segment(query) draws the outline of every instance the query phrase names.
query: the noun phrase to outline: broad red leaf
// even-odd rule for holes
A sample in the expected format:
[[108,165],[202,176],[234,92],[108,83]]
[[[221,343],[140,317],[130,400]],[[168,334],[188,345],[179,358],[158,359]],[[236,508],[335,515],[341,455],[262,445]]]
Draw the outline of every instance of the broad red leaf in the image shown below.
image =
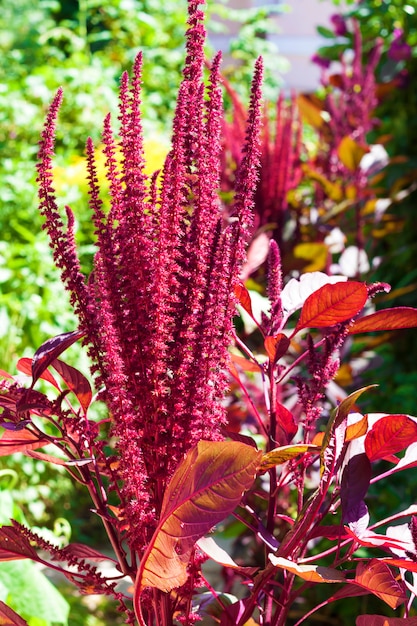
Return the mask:
[[37,436],[26,430],[16,432],[10,431],[5,431],[0,438],[0,456],[6,456],[18,452],[25,454],[27,451],[39,448],[49,443],[48,439],[41,439]]
[[43,373],[54,360],[58,358],[60,354],[79,339],[85,335],[84,331],[79,330],[61,334],[48,340],[42,344],[35,353],[32,362],[32,372],[33,384],[38,380]]
[[365,304],[368,297],[368,292],[365,284],[353,281],[349,281],[332,284],[327,284],[322,287],[310,295],[305,302],[302,308],[300,317],[294,333],[304,328],[312,328],[329,327],[351,319],[360,312]]
[[349,334],[355,334],[365,332],[387,331],[392,330],[410,328],[417,326],[417,309],[410,307],[398,307],[381,310],[356,320],[349,330]]
[[247,313],[253,318],[253,315],[250,295],[248,290],[240,280],[234,287],[234,292],[236,297],[240,304]]
[[272,363],[276,363],[286,352],[290,344],[290,340],[284,333],[279,333],[274,336],[270,336],[266,337],[264,343],[267,354],[269,358]]
[[85,376],[75,368],[56,358],[51,364],[54,368],[61,376],[68,387],[76,396],[85,414],[92,400],[92,390],[89,382]]
[[385,458],[390,455],[400,451],[417,441],[417,423],[405,415],[387,415],[376,422],[368,433],[365,439],[365,451],[370,461],[374,461]]
[[30,544],[28,539],[16,528],[12,526],[2,526],[0,529],[0,561],[7,560],[13,560],[25,558],[28,558],[35,561],[39,560],[36,552]]
[[200,441],[197,446],[190,450],[175,472],[166,490],[163,502],[160,521],[152,539],[142,559],[136,582],[134,602],[137,615],[140,616],[140,595],[145,586],[155,587],[163,591],[169,591],[184,584],[187,579],[187,566],[196,541],[202,537],[216,524],[232,512],[239,503],[245,490],[251,486],[262,455],[252,447],[238,442],[216,442]]
[[13,376],[11,375],[7,372],[1,369],[0,370],[0,377],[1,377],[13,380]]
[[359,562],[356,572],[355,583],[366,589],[384,601],[393,609],[397,607],[407,599],[403,588],[396,580],[391,570],[387,564],[376,559],[366,562]]
[[0,626],[28,626],[28,622],[26,621],[13,610],[4,603],[5,602],[0,601]]
[[[17,366],[17,370],[29,376],[32,376],[32,359],[25,357],[18,359]],[[51,373],[46,369],[39,377],[39,378],[51,383],[54,387],[60,390],[60,388],[57,382]]]
[[417,617],[399,618],[386,617],[381,615],[362,615],[357,617],[355,622],[356,626],[417,626]]

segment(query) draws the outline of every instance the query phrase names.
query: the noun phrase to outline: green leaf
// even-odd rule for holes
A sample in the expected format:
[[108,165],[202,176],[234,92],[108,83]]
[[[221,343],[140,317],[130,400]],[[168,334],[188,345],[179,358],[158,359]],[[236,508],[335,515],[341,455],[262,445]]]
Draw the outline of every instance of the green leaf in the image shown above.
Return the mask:
[[240,501],[244,492],[252,485],[262,454],[252,447],[238,442],[220,442],[200,441],[197,446],[190,450],[175,472],[167,488],[163,502],[160,521],[152,539],[142,559],[136,582],[135,605],[138,616],[140,612],[140,596],[144,587],[150,586],[167,592],[185,583],[187,579],[187,565],[196,542],[233,511]]
[[362,145],[357,142],[350,136],[345,136],[340,143],[337,152],[341,161],[349,170],[354,171],[358,168],[362,158],[370,149],[366,146]]
[[279,447],[263,455],[259,471],[264,472],[273,467],[284,463],[294,458],[299,455],[307,452],[312,453],[320,451],[322,447],[311,444],[300,444],[296,445],[288,445]]
[[62,596],[39,569],[36,569],[33,563],[29,561],[10,561],[0,563],[0,582],[8,591],[7,604],[26,620],[35,619],[47,626],[54,624],[68,624],[69,605]]

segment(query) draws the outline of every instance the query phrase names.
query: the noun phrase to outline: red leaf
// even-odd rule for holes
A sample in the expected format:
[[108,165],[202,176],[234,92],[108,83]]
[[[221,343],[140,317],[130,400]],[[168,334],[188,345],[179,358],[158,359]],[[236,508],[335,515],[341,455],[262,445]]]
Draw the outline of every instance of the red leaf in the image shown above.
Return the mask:
[[405,415],[387,415],[376,422],[368,433],[365,439],[365,451],[370,461],[373,461],[385,458],[402,450],[417,441],[417,424],[411,419]]
[[399,618],[386,617],[381,615],[361,615],[356,618],[356,626],[417,626],[417,617]]
[[[17,365],[17,370],[29,376],[32,376],[32,359],[27,357],[23,357],[18,360]],[[44,380],[51,383],[54,387],[60,390],[59,386],[52,374],[47,370],[46,370],[38,377]]]
[[36,552],[30,544],[28,539],[16,528],[12,526],[2,526],[0,529],[0,560],[13,560],[25,558],[28,558],[35,561],[39,560]]
[[393,610],[406,600],[406,598],[404,590],[395,579],[393,574],[387,564],[376,559],[373,559],[367,563],[362,561],[358,565],[354,582],[364,588],[368,590],[388,604]]
[[141,619],[140,599],[143,588],[149,586],[165,591],[169,591],[184,584],[187,579],[187,566],[196,541],[202,537],[215,525],[231,513],[240,502],[242,495],[252,484],[262,453],[249,446],[236,442],[223,442],[201,441],[191,449],[177,468],[169,483],[164,496],[159,524],[142,559],[135,586],[134,605],[139,622],[144,623]]
[[324,285],[308,297],[302,308],[300,317],[296,327],[295,332],[308,327],[312,328],[329,327],[334,325],[351,319],[361,311],[368,297],[368,292],[365,284],[353,281],[349,281]]
[[277,425],[278,432],[277,433],[277,442],[284,444],[289,444],[297,432],[298,428],[295,419],[293,415],[284,405],[277,401],[276,407]]
[[28,626],[28,622],[27,622],[20,616],[3,602],[0,600],[0,626]]
[[56,358],[51,364],[54,368],[61,376],[68,387],[76,396],[84,412],[86,413],[92,399],[92,390],[89,382],[85,376],[75,368]]
[[230,353],[230,357],[233,364],[237,364],[245,371],[258,372],[262,371],[261,365],[247,359],[241,356],[234,353]]
[[37,435],[33,434],[27,430],[23,430],[16,432],[7,430],[2,435],[0,439],[0,456],[7,456],[16,452],[22,452],[24,455],[27,451],[39,448],[49,443],[49,441],[45,439],[40,439]]
[[33,384],[40,378],[43,373],[54,360],[58,358],[60,354],[79,339],[85,335],[84,331],[79,330],[61,334],[48,340],[42,344],[35,353],[32,362],[32,370]]
[[270,336],[266,337],[264,344],[267,353],[269,358],[272,363],[276,363],[286,352],[290,344],[290,340],[284,333],[280,333],[275,336]]
[[355,334],[365,332],[385,331],[417,327],[417,309],[410,307],[398,307],[381,310],[356,320],[349,330],[349,334]]
[[240,304],[247,313],[253,318],[252,306],[251,305],[251,300],[249,292],[242,282],[240,281],[234,286],[234,292],[236,297]]

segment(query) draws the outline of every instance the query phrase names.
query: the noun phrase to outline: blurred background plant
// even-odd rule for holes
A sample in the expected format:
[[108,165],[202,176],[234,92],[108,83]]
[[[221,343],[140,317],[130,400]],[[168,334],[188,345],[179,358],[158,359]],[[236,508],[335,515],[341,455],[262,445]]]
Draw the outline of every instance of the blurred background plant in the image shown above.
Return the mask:
[[[417,272],[415,260],[417,253],[417,223],[415,219],[415,205],[417,197],[417,89],[417,0],[361,0],[361,2],[349,2],[346,10],[333,14],[331,25],[320,27],[320,33],[329,42],[319,50],[316,59],[325,66],[344,57],[351,57],[354,46],[354,22],[358,24],[363,44],[363,59],[367,60],[377,38],[381,43],[381,56],[375,71],[377,86],[376,93],[378,101],[373,114],[378,122],[368,136],[369,143],[381,143],[389,154],[389,164],[374,180],[374,186],[377,197],[383,200],[378,204],[383,210],[379,229],[371,234],[374,258],[381,261],[372,276],[373,280],[385,280],[394,286],[393,292],[387,296],[380,306],[417,305]],[[414,355],[417,348],[416,333],[408,332],[400,336],[391,336],[390,346],[385,346],[379,354],[381,387],[380,392],[387,410],[414,412],[415,401],[410,391],[415,385],[417,378]],[[332,65],[326,73],[333,74]]]

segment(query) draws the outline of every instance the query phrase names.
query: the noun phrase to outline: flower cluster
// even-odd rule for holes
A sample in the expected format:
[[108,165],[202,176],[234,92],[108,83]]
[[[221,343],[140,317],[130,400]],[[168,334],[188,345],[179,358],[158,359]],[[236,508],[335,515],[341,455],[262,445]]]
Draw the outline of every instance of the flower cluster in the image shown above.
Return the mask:
[[72,212],[67,207],[68,225],[65,229],[55,198],[51,173],[56,119],[63,93],[58,92],[50,110],[41,143],[38,179],[42,212],[55,259],[85,335],[98,385],[112,415],[112,435],[117,438],[118,460],[114,483],[120,482],[120,518],[128,522],[130,546],[140,552],[148,542],[157,521],[167,481],[186,451],[201,439],[219,440],[225,419],[223,401],[227,380],[224,371],[227,361],[235,303],[232,295],[251,232],[251,205],[257,177],[262,65],[258,60],[255,70],[243,156],[238,172],[233,205],[225,218],[219,200],[222,100],[219,76],[220,54],[213,61],[207,89],[203,81],[205,31],[199,2],[190,0],[186,60],[173,124],[172,145],[162,171],[149,178],[145,175],[141,115],[141,55],[136,59],[131,80],[125,72],[120,86],[120,158],[109,115],[104,122],[103,140],[111,207],[106,213],[100,194],[92,141],[86,141],[90,198],[97,242],[93,274],[86,281],[75,252]]

